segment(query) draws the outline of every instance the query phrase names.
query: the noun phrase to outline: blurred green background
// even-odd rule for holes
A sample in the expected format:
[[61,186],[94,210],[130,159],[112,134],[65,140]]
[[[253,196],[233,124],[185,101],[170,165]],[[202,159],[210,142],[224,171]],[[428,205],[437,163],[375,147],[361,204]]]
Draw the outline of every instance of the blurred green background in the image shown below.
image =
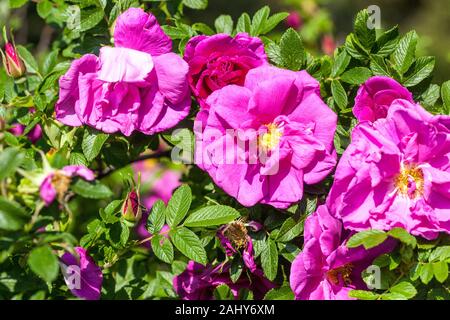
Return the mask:
[[[298,28],[301,32],[310,51],[314,53],[323,52],[327,53],[334,48],[334,43],[341,44],[345,40],[345,36],[351,31],[353,20],[357,11],[370,5],[378,5],[381,9],[381,21],[383,27],[390,27],[399,23],[402,33],[412,29],[416,29],[421,38],[419,44],[420,55],[434,55],[437,59],[435,82],[439,83],[450,78],[450,0],[304,0],[210,0],[208,10],[200,11],[185,9],[187,22],[203,22],[213,25],[215,18],[222,14],[230,14],[236,21],[240,14],[245,11],[252,14],[258,9],[265,5],[269,5],[273,12],[282,11],[297,12],[302,20],[301,24]],[[11,25],[15,30],[16,43],[32,43],[32,49],[37,56],[44,54],[57,34],[54,27],[44,24],[43,20],[36,13],[36,3],[43,0],[30,0],[26,6],[16,10],[9,10],[9,0],[0,0],[0,27],[5,24]],[[286,23],[279,28],[278,32],[287,27]]]

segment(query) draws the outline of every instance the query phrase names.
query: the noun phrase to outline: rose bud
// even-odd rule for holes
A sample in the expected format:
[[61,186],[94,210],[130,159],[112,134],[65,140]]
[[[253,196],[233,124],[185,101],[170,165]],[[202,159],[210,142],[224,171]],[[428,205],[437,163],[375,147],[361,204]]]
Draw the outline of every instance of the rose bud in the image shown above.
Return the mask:
[[2,52],[2,58],[4,66],[8,75],[14,78],[18,78],[22,76],[26,71],[26,69],[23,62],[19,56],[19,55],[14,45],[8,42],[6,42],[5,49],[5,53]]
[[130,222],[137,222],[141,219],[142,215],[142,210],[140,205],[140,201],[138,193],[133,189],[127,195],[122,207],[122,214],[125,220],[129,221]]
[[298,30],[303,24],[303,22],[302,18],[298,12],[294,11],[292,11],[286,19],[285,22],[287,26]]

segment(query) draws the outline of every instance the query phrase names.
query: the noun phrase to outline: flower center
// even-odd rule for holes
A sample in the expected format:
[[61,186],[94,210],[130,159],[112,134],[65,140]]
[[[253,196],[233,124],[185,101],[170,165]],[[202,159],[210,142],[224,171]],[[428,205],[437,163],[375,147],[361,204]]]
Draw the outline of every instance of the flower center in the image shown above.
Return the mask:
[[242,220],[238,220],[230,223],[228,225],[224,231],[224,235],[229,239],[233,246],[237,250],[246,248],[248,241],[248,236],[247,229],[245,225]]
[[56,171],[53,175],[52,180],[51,178],[51,183],[54,188],[55,189],[59,199],[62,200],[62,199],[69,188],[71,181],[71,177],[67,175],[62,171]]
[[267,125],[266,124],[267,132],[260,136],[259,141],[262,146],[265,150],[271,150],[275,149],[278,145],[282,136],[282,133],[280,129],[276,124],[272,123],[271,123]]
[[398,176],[396,177],[395,182],[397,188],[402,195],[407,196],[412,199],[415,199],[423,194],[424,186],[424,176],[422,170],[415,165],[405,164],[402,168]]
[[338,285],[340,281],[341,278],[345,286],[348,286],[352,284],[351,275],[353,268],[353,264],[349,263],[345,265],[329,271],[327,273],[327,277],[329,281],[336,285]]

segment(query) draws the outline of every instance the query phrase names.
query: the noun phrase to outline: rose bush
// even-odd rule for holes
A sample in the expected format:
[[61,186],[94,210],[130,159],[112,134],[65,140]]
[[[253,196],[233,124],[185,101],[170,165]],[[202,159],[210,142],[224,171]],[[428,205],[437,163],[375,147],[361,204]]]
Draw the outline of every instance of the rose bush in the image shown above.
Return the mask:
[[[397,27],[380,31],[370,27],[367,9],[355,16],[354,30],[338,48],[326,27],[320,51],[319,40],[299,31],[312,20],[295,12],[271,14],[267,5],[251,16],[245,12],[235,22],[228,14],[217,17],[213,27],[187,19],[184,8],[206,9],[208,1],[112,1],[82,2],[43,0],[34,5],[39,16],[54,29],[51,50],[37,58],[33,46],[16,43],[10,28],[3,28],[0,79],[0,299],[335,299],[449,299],[450,222],[450,82],[433,84],[434,57],[417,56],[416,48],[419,38],[415,31],[400,35]],[[11,0],[12,8],[23,4]]]

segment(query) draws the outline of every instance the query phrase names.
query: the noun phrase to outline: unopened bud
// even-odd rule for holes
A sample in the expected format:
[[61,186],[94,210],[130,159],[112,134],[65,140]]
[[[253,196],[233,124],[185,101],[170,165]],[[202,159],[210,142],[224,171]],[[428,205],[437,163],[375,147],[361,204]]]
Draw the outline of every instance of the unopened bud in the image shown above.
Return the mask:
[[140,205],[140,201],[138,193],[134,190],[131,190],[127,195],[122,207],[122,214],[125,220],[129,221],[130,222],[136,222],[140,220],[142,216],[142,210]]
[[14,78],[18,78],[22,76],[26,71],[25,66],[16,49],[14,45],[8,42],[7,42],[5,46],[5,53],[2,52],[2,56],[3,64],[5,68],[8,75]]

